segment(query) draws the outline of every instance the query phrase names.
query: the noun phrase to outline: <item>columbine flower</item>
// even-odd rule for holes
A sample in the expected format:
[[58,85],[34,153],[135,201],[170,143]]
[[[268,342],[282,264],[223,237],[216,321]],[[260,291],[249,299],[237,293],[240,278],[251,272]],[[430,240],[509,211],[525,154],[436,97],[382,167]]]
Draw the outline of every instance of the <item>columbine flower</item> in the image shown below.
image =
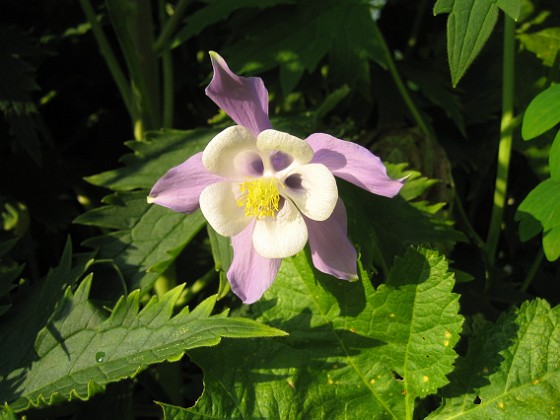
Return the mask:
[[320,133],[313,134],[305,140],[272,129],[268,116],[268,93],[261,79],[240,77],[232,72],[222,57],[211,51],[214,76],[205,93],[238,124],[224,130],[214,137],[203,151],[168,171],[152,188],[147,200],[179,212],[191,213],[200,208],[207,221],[219,234],[231,238],[233,249],[233,260],[227,274],[232,290],[245,303],[256,302],[270,286],[276,277],[282,258],[295,255],[309,242],[313,263],[317,269],[341,279],[353,280],[357,278],[355,249],[347,237],[346,211],[338,193],[334,176],[344,179],[372,193],[389,197],[397,195],[403,182],[390,179],[380,159],[361,146]]

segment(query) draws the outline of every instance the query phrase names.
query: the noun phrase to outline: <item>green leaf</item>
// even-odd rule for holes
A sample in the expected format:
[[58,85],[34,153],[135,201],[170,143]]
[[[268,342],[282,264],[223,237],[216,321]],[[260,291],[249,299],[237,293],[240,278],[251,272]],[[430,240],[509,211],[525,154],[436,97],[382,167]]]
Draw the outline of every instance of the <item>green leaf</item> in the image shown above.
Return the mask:
[[83,244],[97,250],[97,258],[103,260],[113,260],[120,269],[129,290],[140,289],[144,292],[150,289],[156,280],[167,268],[204,225],[205,221],[200,211],[190,215],[174,212],[163,207],[146,203],[147,191],[137,191],[133,192],[119,192],[104,199],[106,205],[81,215],[75,221],[76,223],[115,230],[101,236],[89,238]]
[[450,13],[452,12],[455,0],[437,0],[433,11],[434,15],[435,15],[443,13]]
[[524,114],[522,128],[522,136],[524,140],[529,140],[538,136],[549,130],[560,122],[560,85],[554,85],[545,90],[535,97],[529,104]]
[[466,129],[463,114],[462,104],[455,92],[450,92],[447,79],[443,80],[444,78],[435,72],[424,69],[422,64],[414,63],[407,65],[403,63],[399,68],[408,79],[415,84],[422,93],[428,100],[442,109],[446,114],[455,124],[463,136],[467,139]]
[[297,2],[295,5],[270,8],[250,18],[235,26],[235,21],[230,25],[236,37],[235,42],[220,51],[233,69],[238,69],[242,72],[260,73],[278,67],[280,72],[280,84],[285,95],[291,92],[299,82],[304,73],[315,71],[322,60],[328,58],[328,80],[338,87],[347,84],[353,89],[365,94],[370,91],[369,66],[370,59],[385,67],[386,61],[371,15],[371,4],[362,0],[347,0],[343,2],[335,0]]
[[9,407],[8,404],[4,404],[4,405],[5,406],[1,407],[0,415],[0,419],[3,420],[18,420],[18,419],[14,410]]
[[[145,140],[127,142],[127,146],[135,152],[127,155],[121,159],[125,166],[86,178],[90,183],[117,191],[103,200],[106,205],[83,214],[76,219],[75,223],[115,230],[101,236],[88,239],[84,242],[88,246],[99,249],[98,258],[114,260],[126,281],[129,291],[139,287],[142,291],[149,289],[157,278],[171,263],[203,226],[205,222],[200,212],[190,215],[173,212],[160,206],[147,204],[146,199],[149,190],[162,175],[172,167],[181,163],[204,148],[218,130],[214,129],[198,129],[189,131],[171,130],[164,130],[146,133]],[[143,191],[130,191],[143,188]]]
[[493,30],[498,18],[498,8],[502,9],[515,20],[518,18],[520,9],[520,0],[439,0],[434,7],[434,14],[449,13],[447,24],[447,48],[453,86],[456,86],[485,44]]
[[75,399],[88,399],[94,394],[104,389],[106,384],[133,376],[151,364],[178,359],[188,349],[218,345],[222,337],[267,337],[284,335],[284,332],[247,319],[227,318],[221,315],[210,316],[216,299],[211,297],[199,304],[190,314],[187,307],[173,317],[174,306],[184,286],[175,287],[158,300],[155,296],[140,310],[138,289],[118,301],[109,317],[88,300],[92,277],[90,274],[81,284],[74,294],[67,288],[64,300],[51,320],[38,336],[35,345],[36,356],[32,363],[8,375],[0,398],[17,411]]
[[[543,246],[545,255],[549,261],[554,261],[560,257],[560,179],[555,179],[551,178],[542,182],[530,192],[520,205],[514,218],[521,223],[519,227],[521,238],[527,240],[542,230],[543,232]],[[537,229],[536,222],[540,223]]]
[[[407,202],[401,197],[387,198],[370,194],[360,189],[338,180],[339,190],[348,211],[348,229],[351,240],[358,245],[364,265],[367,269],[372,269],[372,263],[386,273],[395,256],[401,254],[408,246],[429,243],[443,250],[449,249],[457,242],[466,240],[460,232],[453,229],[451,222],[445,220],[434,214],[437,208],[423,207],[418,207]],[[410,189],[405,189],[405,194],[415,195],[418,190],[414,191],[417,187],[421,189],[427,186],[428,180],[420,178],[415,186],[414,178]]]
[[194,361],[202,367],[205,375],[205,391],[195,406],[189,409],[162,405],[167,418],[333,418],[411,418],[415,400],[433,393],[448,382],[446,375],[451,372],[456,355],[453,348],[459,337],[462,319],[459,314],[458,296],[452,293],[453,277],[447,270],[447,261],[433,251],[411,250],[397,264],[386,284],[375,291],[366,277],[361,282],[349,283],[318,273],[311,268],[308,256],[303,253],[283,261],[278,278],[261,301],[251,306],[254,318],[290,332],[290,336],[269,340],[255,339],[247,341],[225,340],[217,348],[188,352]]
[[328,95],[321,104],[317,110],[314,117],[317,121],[322,119],[339,104],[342,100],[346,98],[350,92],[350,88],[346,85],[343,86],[335,90]]
[[19,376],[14,371],[18,368],[29,364],[33,358],[33,345],[40,330],[44,327],[59,301],[63,298],[64,290],[76,282],[82,275],[91,262],[89,254],[78,259],[72,265],[72,246],[69,240],[66,245],[58,267],[51,269],[46,277],[33,285],[30,290],[20,296],[13,302],[13,307],[0,320],[0,367],[0,397],[0,401],[8,401],[6,395],[10,392],[10,388],[19,381]]
[[548,419],[557,418],[560,414],[558,404],[558,391],[560,387],[560,337],[557,332],[560,327],[560,306],[551,309],[546,301],[538,299],[523,304],[520,309],[503,314],[494,326],[486,326],[470,338],[467,355],[457,361],[456,371],[450,376],[451,384],[442,390],[442,395],[445,399],[441,408],[427,418],[431,419],[440,419],[523,418]]
[[549,165],[551,178],[558,180],[560,180],[560,130],[553,141],[549,154]]
[[525,49],[531,52],[544,62],[542,63],[550,68],[553,65],[555,57],[560,48],[560,28],[556,27],[546,28],[537,32],[528,34],[524,33],[517,36],[519,40]]
[[516,22],[519,18],[521,10],[521,6],[522,0],[497,0],[496,5],[503,11],[512,19]]
[[211,25],[222,21],[226,21],[233,12],[244,9],[251,9],[255,8],[260,10],[280,4],[285,4],[290,3],[286,0],[238,0],[234,2],[225,1],[210,1],[206,0],[207,5],[197,10],[191,15],[186,18],[184,27],[177,34],[171,42],[171,48],[177,47],[196,35],[198,35],[205,29]]
[[135,189],[150,189],[161,176],[172,167],[178,165],[197,152],[202,151],[211,139],[219,132],[215,129],[195,129],[186,131],[176,130],[165,130],[146,132],[144,141],[130,141],[125,144],[135,153],[125,155],[121,159],[125,166],[117,169],[108,171],[86,178],[88,182],[98,186],[102,186],[117,191],[127,191]]

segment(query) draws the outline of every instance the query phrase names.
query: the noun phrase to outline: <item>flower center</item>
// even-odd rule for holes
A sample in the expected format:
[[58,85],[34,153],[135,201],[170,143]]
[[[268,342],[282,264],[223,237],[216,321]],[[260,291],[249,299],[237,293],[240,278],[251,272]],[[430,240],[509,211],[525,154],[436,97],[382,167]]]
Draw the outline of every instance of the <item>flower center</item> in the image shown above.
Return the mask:
[[276,211],[278,211],[280,198],[278,191],[278,181],[274,178],[260,178],[252,180],[244,181],[240,186],[242,195],[236,202],[238,206],[245,207],[245,216],[253,216],[258,218],[263,217],[274,217]]

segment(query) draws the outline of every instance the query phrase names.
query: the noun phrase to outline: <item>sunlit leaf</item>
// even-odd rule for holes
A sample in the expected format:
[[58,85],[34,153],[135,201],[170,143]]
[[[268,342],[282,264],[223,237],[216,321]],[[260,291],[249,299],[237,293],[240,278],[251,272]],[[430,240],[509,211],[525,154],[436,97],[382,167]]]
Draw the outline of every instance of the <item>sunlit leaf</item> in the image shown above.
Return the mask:
[[187,409],[163,405],[165,414],[174,418],[287,418],[412,418],[415,400],[433,393],[448,382],[446,375],[450,373],[456,356],[453,348],[459,337],[462,319],[458,312],[458,296],[452,293],[453,277],[448,271],[446,260],[433,251],[410,250],[395,266],[387,282],[375,291],[367,278],[353,284],[320,274],[311,269],[307,256],[302,253],[283,262],[279,276],[261,301],[251,307],[254,318],[288,331],[290,336],[268,340],[256,339],[247,341],[227,340],[217,347],[203,351],[189,351],[189,355],[202,367],[205,374],[205,391],[194,407]]
[[560,327],[560,306],[551,309],[547,302],[541,299],[523,304],[520,309],[504,313],[493,327],[487,325],[470,338],[468,354],[458,360],[456,370],[450,377],[451,383],[441,391],[444,398],[443,406],[429,417],[429,419],[448,419],[452,418],[469,419],[492,418],[537,418],[548,419],[557,418],[560,414],[558,403],[560,384],[560,337],[557,332]]
[[560,122],[560,85],[554,85],[545,90],[538,95],[531,101],[526,110],[523,117],[522,134],[523,139],[529,140],[538,136],[549,130]]
[[516,220],[520,221],[520,234],[523,239],[528,239],[543,231],[543,245],[545,254],[548,260],[553,261],[560,257],[560,179],[551,178],[542,182],[533,189],[520,205],[516,214]]
[[546,28],[540,31],[533,33],[524,33],[517,36],[519,40],[525,49],[535,54],[538,58],[542,60],[544,65],[551,67],[553,65],[556,55],[560,49],[560,28],[554,27],[552,28]]
[[1,400],[8,401],[14,410],[22,410],[31,406],[38,407],[69,400],[86,399],[103,390],[106,384],[136,375],[141,370],[151,364],[181,357],[185,350],[200,347],[213,346],[220,342],[221,337],[249,337],[278,336],[286,333],[247,319],[210,316],[216,297],[211,297],[201,303],[190,313],[187,307],[174,317],[173,310],[183,286],[171,290],[158,299],[154,297],[140,310],[138,290],[119,300],[109,316],[103,311],[94,306],[88,299],[92,276],[88,276],[74,293],[67,289],[64,299],[51,320],[40,332],[35,343],[35,354],[30,365],[15,370],[7,376],[2,389]]
[[0,389],[0,401],[8,401],[11,388],[18,380],[19,374],[13,373],[16,369],[29,364],[33,358],[33,346],[39,331],[43,328],[54,311],[57,304],[63,298],[65,289],[75,283],[83,274],[90,262],[90,256],[86,255],[72,264],[72,245],[68,240],[59,265],[51,270],[45,278],[34,284],[32,288],[18,297],[13,306],[0,320],[0,352],[2,356],[0,360]]

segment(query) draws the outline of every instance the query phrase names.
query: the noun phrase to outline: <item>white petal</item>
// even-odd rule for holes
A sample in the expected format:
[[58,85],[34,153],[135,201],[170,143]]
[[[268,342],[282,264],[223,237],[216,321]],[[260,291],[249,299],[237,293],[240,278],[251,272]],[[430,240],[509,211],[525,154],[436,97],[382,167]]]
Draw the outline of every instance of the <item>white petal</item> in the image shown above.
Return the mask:
[[304,248],[308,238],[308,233],[306,224],[302,216],[294,205],[290,200],[285,200],[283,206],[278,213],[275,219],[269,218],[257,220],[253,234],[253,244],[258,254],[266,258],[284,258],[292,256],[296,254]]
[[256,138],[247,128],[238,125],[227,128],[215,136],[206,147],[203,153],[202,160],[203,164],[208,171],[226,178],[236,178],[248,176],[262,175],[262,170],[256,171],[252,164],[258,164],[262,166],[262,162],[256,144]]
[[293,157],[296,162],[300,164],[305,164],[311,161],[313,157],[313,150],[309,144],[305,141],[289,134],[271,129],[267,129],[259,134],[256,145],[259,150],[263,152],[268,152],[279,151],[287,154]]
[[337,202],[338,196],[338,192],[335,178],[327,167],[321,164],[309,164],[299,167],[283,180],[284,187],[281,193],[294,201],[300,211],[306,216],[315,221],[324,221],[331,215]]
[[237,205],[234,191],[238,187],[237,183],[228,181],[213,184],[205,188],[202,192],[199,200],[202,213],[208,222],[216,232],[223,236],[230,237],[238,234],[250,223],[251,218],[244,215],[244,208]]

